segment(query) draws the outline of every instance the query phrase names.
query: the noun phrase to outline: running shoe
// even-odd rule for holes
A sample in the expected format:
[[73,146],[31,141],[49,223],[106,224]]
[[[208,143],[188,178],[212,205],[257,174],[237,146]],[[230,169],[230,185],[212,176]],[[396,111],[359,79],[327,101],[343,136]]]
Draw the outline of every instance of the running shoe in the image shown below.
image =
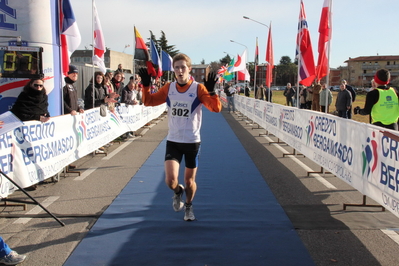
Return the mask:
[[185,204],[185,211],[184,220],[187,221],[193,221],[195,220],[194,211],[193,213],[193,208],[192,204]]
[[11,251],[9,254],[1,258],[0,259],[0,263],[7,265],[16,265],[23,262],[25,260],[26,256],[27,255],[21,255],[19,254],[15,251]]
[[180,183],[179,186],[181,188],[181,192],[178,194],[174,193],[173,200],[173,210],[177,212],[182,210],[184,206],[184,201],[183,203],[182,197],[184,193],[184,188]]

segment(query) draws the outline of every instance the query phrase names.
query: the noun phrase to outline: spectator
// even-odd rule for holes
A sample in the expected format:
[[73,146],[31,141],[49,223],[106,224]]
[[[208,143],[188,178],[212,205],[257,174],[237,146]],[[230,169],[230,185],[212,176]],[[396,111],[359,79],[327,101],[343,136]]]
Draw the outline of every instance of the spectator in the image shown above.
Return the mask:
[[293,103],[293,97],[295,93],[291,85],[291,83],[287,83],[287,85],[283,93],[283,94],[286,98],[286,105],[289,106],[294,106]]
[[294,108],[295,107],[298,107],[297,98],[297,91],[296,87],[292,87],[293,93],[294,91],[292,99],[293,103]]
[[300,85],[300,99],[299,97],[300,105],[299,104],[300,108],[301,109],[306,109],[306,103],[307,93],[308,95],[306,87],[304,85]]
[[347,89],[346,91],[346,87],[344,83],[343,82],[340,86],[340,90],[337,96],[336,104],[335,105],[338,112],[338,116],[344,118],[348,119],[348,111],[350,110],[352,103],[352,98],[350,93]]
[[[91,78],[90,83],[86,89],[85,90],[85,108],[86,110],[101,106],[103,104],[114,103],[117,101],[113,98],[120,96],[113,92],[108,94],[106,87],[104,85],[104,76],[102,72],[98,71],[94,73],[94,89],[93,86],[93,77]],[[102,147],[95,151],[95,153],[104,153],[104,148]],[[93,105],[94,102],[94,107]]]
[[46,93],[46,89],[44,87],[44,80],[42,79],[33,78],[24,86],[23,91],[19,95],[11,110],[21,121],[37,120],[42,122],[46,122],[50,119],[50,115],[48,111],[48,97]]
[[[64,78],[66,84],[63,88],[63,90],[64,114],[68,114],[75,115],[78,113],[84,113],[84,109],[80,106],[78,104],[78,96],[77,89],[74,83],[78,80],[78,71],[77,67],[73,65],[69,65],[69,67],[68,76]],[[68,166],[68,170],[71,169],[75,169],[77,165],[69,164]]]
[[254,85],[254,98],[257,99],[258,86],[256,85]]
[[232,84],[231,82],[227,82],[224,88],[224,93],[226,94],[228,105],[228,111],[230,114],[231,110],[231,105],[234,113],[236,111],[235,106],[234,99],[235,89],[231,86]]
[[[44,84],[44,80],[36,78],[32,78],[24,87],[23,90],[19,95],[16,101],[10,111],[15,115],[22,121],[36,120],[44,123],[50,120],[50,115],[48,109],[48,98]],[[33,190],[37,189],[37,185],[35,184],[31,186],[26,188],[26,190]]]
[[310,110],[312,106],[313,96],[313,88],[311,87],[307,87],[306,90],[306,101],[305,106],[306,104],[306,109],[309,109]]
[[[114,86],[111,81],[113,76],[113,75],[111,70],[107,70],[104,76],[104,86],[106,90],[107,95],[111,95],[110,94],[115,92]],[[115,109],[115,103],[111,102],[108,102],[108,108],[111,112],[112,111]]]
[[16,265],[23,262],[26,258],[26,255],[22,255],[11,249],[5,242],[1,236],[0,237],[0,263],[7,265]]
[[[125,103],[127,105],[136,105],[140,103],[141,97],[141,89],[138,88],[139,84],[135,81],[133,75],[130,79],[129,83],[123,88],[122,93],[121,99],[121,103]],[[134,132],[131,131],[126,133],[125,138],[129,138],[134,137]]]
[[[184,221],[191,221],[195,220],[192,204],[197,188],[196,177],[198,166],[198,156],[201,143],[200,130],[202,118],[202,107],[203,105],[212,112],[221,112],[221,103],[214,90],[216,82],[214,73],[209,73],[206,81],[202,84],[196,82],[190,79],[189,74],[192,67],[190,58],[184,54],[177,54],[173,59],[173,67],[176,79],[176,82],[169,83],[162,87],[154,94],[150,94],[149,90],[151,78],[146,69],[142,68],[139,72],[142,79],[143,88],[143,101],[146,106],[156,106],[166,102],[168,107],[169,130],[167,139],[164,165],[165,167],[165,181],[169,188],[174,191],[173,202],[172,204],[175,211],[179,211],[185,208]],[[180,163],[184,155],[185,161],[185,168],[184,177],[185,187],[179,183],[178,179]],[[186,192],[186,198],[184,204],[182,197],[184,192]]]
[[[141,84],[141,77],[137,74],[134,75],[134,80],[139,84]],[[164,85],[166,84],[165,82]]]
[[140,103],[141,99],[141,88],[139,88],[139,84],[137,84],[132,78],[127,85],[126,85],[122,91],[121,103],[125,103],[127,105],[136,105]]
[[312,106],[312,110],[316,111],[320,111],[320,95],[321,87],[320,83],[318,83],[314,85],[313,90]]
[[[111,80],[112,83],[114,87],[114,91],[116,94],[121,95],[123,89],[125,85],[124,84],[122,79],[123,77],[122,72],[116,71],[114,74],[112,79]],[[115,99],[120,102],[120,98],[119,95],[118,98]]]
[[263,85],[264,84],[261,84],[258,89],[257,92],[257,99],[261,100],[265,100],[265,89]]
[[[105,104],[109,102],[116,102],[114,99],[115,93],[108,94],[106,89],[104,86],[104,75],[99,71],[98,71],[94,73],[94,78],[95,82],[94,87],[94,92],[93,89],[93,78],[90,80],[90,84],[88,86],[85,90],[85,109],[89,109],[94,108],[92,107],[98,107],[102,104]],[[93,97],[94,99],[94,106],[93,105]]]
[[326,84],[323,84],[319,96],[319,100],[321,111],[322,112],[329,112],[329,106],[330,106],[332,102],[333,96],[330,90],[326,88]]
[[[352,103],[355,102],[356,98],[356,93],[353,87],[347,84],[347,82],[344,78],[342,81],[343,84],[345,84],[347,90],[351,93],[352,99]],[[348,112],[348,119],[351,119],[352,117],[352,105],[350,109]]]
[[248,85],[246,85],[245,88],[244,93],[246,97],[250,97],[250,90]]
[[[273,92],[269,87],[266,87],[265,90],[264,95],[265,93],[265,100],[269,102],[272,102],[272,98]],[[269,94],[270,96],[270,101],[269,98]]]
[[123,73],[123,69],[122,64],[118,64],[118,67],[116,71],[121,72],[119,73]]
[[390,79],[390,72],[385,69],[379,69],[376,73],[374,77],[374,84],[373,84],[376,88],[368,92],[366,96],[365,107],[362,110],[358,105],[354,110],[354,114],[367,115],[371,115],[371,124],[393,130],[398,130],[399,106],[399,95],[398,91],[393,88],[388,86]]
[[83,113],[84,109],[79,106],[78,103],[78,96],[77,89],[74,83],[77,81],[78,77],[78,70],[75,65],[70,65],[69,67],[68,76],[64,78],[66,84],[63,88],[64,113],[64,114],[68,114],[75,115],[79,112],[79,113]]

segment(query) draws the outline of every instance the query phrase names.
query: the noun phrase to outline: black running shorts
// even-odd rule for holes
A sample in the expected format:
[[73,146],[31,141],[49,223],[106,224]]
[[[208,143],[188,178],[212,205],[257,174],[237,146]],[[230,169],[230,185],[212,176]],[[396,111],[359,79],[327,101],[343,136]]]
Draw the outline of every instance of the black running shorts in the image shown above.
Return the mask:
[[198,160],[200,148],[200,143],[179,143],[175,142],[167,141],[166,146],[165,161],[170,160],[174,160],[178,162],[180,164],[184,154],[185,160],[185,166],[188,168],[197,168],[198,166]]

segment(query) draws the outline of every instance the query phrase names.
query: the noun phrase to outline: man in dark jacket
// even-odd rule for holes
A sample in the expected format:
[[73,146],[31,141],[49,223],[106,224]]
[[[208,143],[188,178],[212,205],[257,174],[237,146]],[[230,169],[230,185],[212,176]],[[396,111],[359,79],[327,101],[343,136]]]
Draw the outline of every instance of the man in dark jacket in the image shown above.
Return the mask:
[[121,103],[125,103],[127,105],[136,105],[140,103],[141,98],[141,94],[139,86],[132,78],[127,85],[123,88],[122,92]]
[[[79,106],[78,103],[78,98],[77,91],[76,87],[74,83],[77,81],[78,77],[78,69],[73,65],[69,65],[69,67],[68,76],[64,79],[66,84],[63,88],[64,114],[68,114],[75,115],[79,112],[80,113],[84,113],[84,109]],[[72,169],[76,168],[76,166],[71,164],[68,167],[68,169]]]
[[351,94],[347,89],[346,91],[346,87],[344,83],[343,82],[340,86],[340,90],[337,96],[336,104],[335,105],[338,112],[338,116],[344,118],[348,118],[348,112],[351,108],[352,104],[352,98]]
[[246,85],[244,91],[246,97],[250,97],[250,90],[248,85]]
[[64,79],[66,84],[63,88],[64,114],[68,114],[75,115],[79,112],[79,113],[83,113],[84,111],[78,104],[78,98],[76,86],[73,84],[77,81],[78,77],[78,70],[75,65],[70,65],[69,67],[68,76]]
[[287,83],[287,85],[285,89],[283,94],[286,98],[286,105],[289,106],[293,106],[293,97],[295,93],[294,89],[292,88],[291,83]]
[[[351,93],[352,99],[352,103],[355,102],[356,98],[356,93],[353,87],[349,85],[348,85],[346,80],[342,80],[342,83],[345,84],[347,90]],[[352,106],[348,111],[348,119],[351,119],[352,117]]]

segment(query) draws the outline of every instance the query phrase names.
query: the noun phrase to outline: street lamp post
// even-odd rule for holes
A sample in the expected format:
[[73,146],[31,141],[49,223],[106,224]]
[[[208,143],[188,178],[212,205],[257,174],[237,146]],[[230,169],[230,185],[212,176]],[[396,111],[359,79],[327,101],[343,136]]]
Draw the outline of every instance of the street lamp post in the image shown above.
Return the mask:
[[233,42],[240,45],[245,47],[247,49],[249,48],[245,45],[237,42],[233,40],[230,40],[230,42]]
[[[231,40],[229,41],[240,45],[245,47],[246,50],[248,50],[248,47],[245,45],[240,43],[233,40]],[[238,75],[237,73],[236,83],[238,83]],[[246,61],[245,64],[247,63]]]
[[[269,26],[265,24],[250,18],[246,16],[243,16],[244,19],[250,20],[257,23],[262,25],[268,28],[269,28]],[[254,71],[255,75],[254,76],[254,89],[255,91],[256,83],[256,67],[255,65]],[[268,97],[269,97],[268,99],[270,99],[270,93],[271,89],[270,87],[269,89],[269,93]],[[256,99],[256,96],[255,97]]]
[[269,26],[265,24],[258,21],[252,19],[246,16],[243,16],[244,19],[247,19],[255,22],[267,27],[268,29],[269,27]]

